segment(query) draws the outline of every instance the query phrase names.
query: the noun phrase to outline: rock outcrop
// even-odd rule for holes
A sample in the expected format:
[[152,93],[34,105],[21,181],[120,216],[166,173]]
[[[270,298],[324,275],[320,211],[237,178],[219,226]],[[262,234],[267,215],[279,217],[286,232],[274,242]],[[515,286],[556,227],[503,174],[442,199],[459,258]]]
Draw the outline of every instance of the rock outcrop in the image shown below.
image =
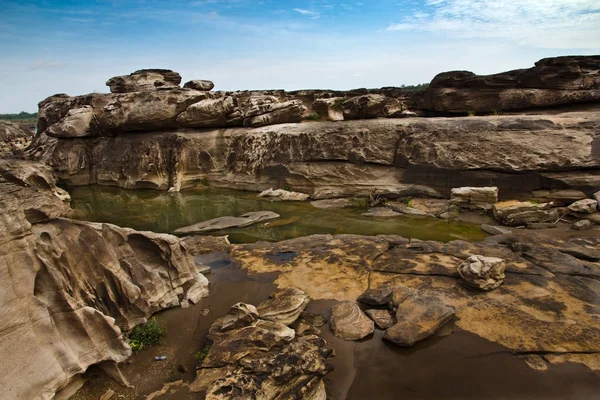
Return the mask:
[[592,214],[596,212],[598,205],[598,201],[591,199],[584,199],[575,202],[569,205],[568,209],[573,212],[577,213]]
[[428,110],[447,113],[462,113],[471,112],[490,113],[546,107],[553,107],[579,103],[598,102],[600,98],[600,56],[568,56],[564,57],[548,58],[536,62],[534,68],[515,70],[487,76],[479,76],[467,71],[455,71],[438,74],[431,82],[425,93],[422,108]]
[[309,199],[310,195],[303,193],[287,191],[282,189],[273,190],[272,188],[266,190],[261,192],[258,196],[259,197],[275,198],[284,201],[304,201]]
[[494,204],[498,202],[498,187],[462,187],[452,189],[450,199],[450,203],[463,208],[469,208],[491,210]]
[[123,93],[149,91],[153,91],[163,89],[179,88],[181,81],[181,76],[176,72],[165,69],[143,69],[135,72],[129,75],[113,77],[106,82],[106,85],[110,87],[111,93]]
[[259,211],[255,212],[249,212],[238,217],[232,217],[228,216],[224,217],[220,217],[198,223],[185,227],[179,228],[174,231],[175,234],[182,234],[203,233],[222,230],[235,227],[246,227],[262,221],[269,221],[280,217],[278,214],[268,211]]
[[[197,377],[190,387],[190,392],[206,392],[206,398],[214,400],[231,398],[232,393],[248,398],[267,399],[284,398],[322,399],[326,397],[323,377],[331,370],[326,361],[333,353],[324,340],[313,334],[299,335],[291,328],[280,322],[262,319],[264,315],[260,313],[260,319],[238,319],[240,306],[234,306],[226,317],[217,319],[209,330],[210,350],[197,371]],[[298,296],[304,293],[291,288],[271,295],[271,300],[284,301],[285,297]],[[237,322],[235,329],[226,328],[224,324],[232,314]],[[267,311],[281,306],[272,304],[267,306],[260,305],[255,309]],[[254,306],[244,305],[244,310],[253,310]],[[251,312],[243,315],[255,315]],[[292,319],[283,318],[288,322]]]
[[121,333],[144,321],[154,312],[177,305],[184,301],[196,302],[208,294],[208,282],[198,271],[185,246],[174,236],[136,231],[107,224],[98,224],[59,218],[69,212],[68,195],[56,186],[51,171],[43,165],[15,160],[0,160],[0,204],[3,211],[0,221],[0,268],[1,282],[0,317],[3,322],[0,343],[4,356],[0,369],[0,381],[7,399],[37,398],[50,399],[75,376],[84,372],[91,364],[123,362],[132,352]]
[[465,282],[469,285],[478,289],[486,291],[492,290],[498,287],[504,282],[505,276],[505,263],[502,259],[494,257],[487,257],[479,255],[472,255],[458,266],[458,272]]
[[193,81],[189,81],[184,84],[184,88],[185,88],[202,91],[211,91],[214,87],[215,86],[213,82],[209,80],[191,80]]

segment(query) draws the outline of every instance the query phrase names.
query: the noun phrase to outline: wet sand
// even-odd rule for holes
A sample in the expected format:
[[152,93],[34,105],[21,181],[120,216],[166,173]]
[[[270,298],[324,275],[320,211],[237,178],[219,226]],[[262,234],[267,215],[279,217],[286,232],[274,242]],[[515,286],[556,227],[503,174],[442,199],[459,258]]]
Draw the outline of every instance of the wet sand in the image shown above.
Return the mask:
[[[330,360],[335,369],[325,377],[329,399],[413,399],[417,400],[434,399],[522,399],[591,400],[600,398],[600,372],[595,372],[582,365],[569,363],[550,367],[545,371],[532,370],[521,358],[499,345],[488,341],[476,335],[456,328],[451,324],[436,335],[410,348],[401,348],[382,341],[383,331],[378,331],[371,337],[359,342],[346,342],[333,336],[327,324],[322,329],[322,335],[335,350],[336,356]],[[202,255],[200,260],[213,265],[213,272],[209,275],[211,296],[199,304],[186,309],[176,308],[159,313],[157,317],[166,328],[167,334],[163,345],[144,350],[132,357],[130,362],[122,367],[123,373],[138,390],[125,389],[107,378],[94,378],[73,399],[96,399],[110,387],[126,398],[140,398],[161,388],[164,382],[182,379],[188,383],[194,379],[196,361],[193,355],[203,348],[205,335],[215,319],[226,314],[232,304],[242,301],[257,305],[274,290],[273,275],[248,276],[222,254]],[[329,309],[336,301],[312,301],[306,311],[321,313],[329,318]],[[199,394],[180,394],[171,398],[198,399],[204,397]],[[167,355],[169,360],[161,362],[154,361],[155,355]],[[178,372],[179,363],[185,365],[187,372]]]

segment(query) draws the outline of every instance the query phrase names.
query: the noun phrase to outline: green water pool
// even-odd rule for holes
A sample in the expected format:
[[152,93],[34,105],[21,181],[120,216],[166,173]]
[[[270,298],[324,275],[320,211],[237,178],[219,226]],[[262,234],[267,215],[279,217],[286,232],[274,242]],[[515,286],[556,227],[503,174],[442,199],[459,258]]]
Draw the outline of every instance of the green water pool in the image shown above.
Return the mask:
[[362,216],[366,208],[317,209],[308,202],[282,202],[257,197],[256,193],[224,189],[198,189],[173,193],[160,192],[152,190],[125,190],[117,188],[100,186],[67,188],[72,198],[71,207],[79,211],[77,218],[98,222],[105,222],[140,230],[146,230],[163,233],[172,233],[175,229],[206,220],[224,216],[238,216],[251,211],[272,211],[280,215],[280,219],[266,223],[259,223],[249,227],[231,229],[210,233],[214,235],[228,235],[231,243],[246,243],[260,241],[278,241],[315,234],[356,234],[367,235],[392,234],[424,240],[448,241],[458,239],[474,241],[482,240],[486,235],[477,224],[461,222],[449,222],[436,218],[404,216],[389,218],[377,218]]

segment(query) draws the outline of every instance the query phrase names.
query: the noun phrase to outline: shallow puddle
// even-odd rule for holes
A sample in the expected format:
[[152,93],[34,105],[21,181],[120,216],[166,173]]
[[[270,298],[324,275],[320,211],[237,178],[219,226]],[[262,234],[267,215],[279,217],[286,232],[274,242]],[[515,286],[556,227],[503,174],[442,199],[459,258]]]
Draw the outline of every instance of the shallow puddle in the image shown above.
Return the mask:
[[222,216],[238,216],[251,211],[272,211],[280,215],[280,219],[256,224],[250,227],[231,229],[210,233],[214,235],[228,235],[231,243],[252,243],[260,240],[278,241],[316,234],[355,234],[368,235],[391,234],[424,240],[448,241],[458,239],[475,241],[482,240],[486,235],[477,224],[464,222],[448,222],[437,218],[405,216],[389,218],[377,218],[362,216],[366,208],[317,209],[308,202],[291,202],[273,201],[257,197],[256,193],[221,189],[201,189],[172,194],[149,190],[125,190],[117,188],[97,186],[69,188],[72,199],[72,208],[80,210],[78,218],[91,221],[112,223],[120,226],[171,234],[175,229]]

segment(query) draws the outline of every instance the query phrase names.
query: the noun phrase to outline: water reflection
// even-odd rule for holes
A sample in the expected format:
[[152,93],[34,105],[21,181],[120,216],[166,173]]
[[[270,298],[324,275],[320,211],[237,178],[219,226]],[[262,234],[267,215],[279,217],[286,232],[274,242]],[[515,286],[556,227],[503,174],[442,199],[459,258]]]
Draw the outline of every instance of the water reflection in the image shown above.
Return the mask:
[[353,208],[324,210],[312,207],[309,202],[282,202],[256,198],[256,193],[221,189],[201,189],[172,194],[150,190],[125,190],[117,188],[96,186],[69,188],[72,199],[72,207],[77,210],[81,210],[80,218],[93,221],[111,223],[140,230],[169,233],[178,228],[221,216],[238,216],[251,211],[272,211],[281,215],[281,219],[266,223],[261,223],[245,228],[230,229],[212,234],[217,235],[228,234],[232,243],[253,242],[260,240],[277,241],[315,234],[359,234],[364,235],[393,234],[424,240],[450,241],[455,239],[480,240],[486,236],[476,224],[447,222],[442,220],[431,218],[404,216],[392,218],[376,218],[360,216],[366,210]]

